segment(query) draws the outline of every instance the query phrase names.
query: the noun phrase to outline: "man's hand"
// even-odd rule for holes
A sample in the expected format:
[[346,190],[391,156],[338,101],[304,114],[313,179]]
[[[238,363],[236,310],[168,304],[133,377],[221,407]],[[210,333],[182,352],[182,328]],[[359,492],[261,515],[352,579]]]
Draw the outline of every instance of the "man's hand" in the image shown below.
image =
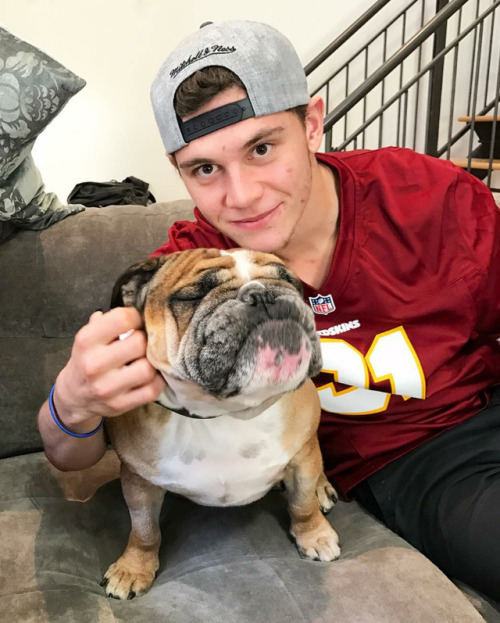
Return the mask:
[[[75,338],[70,360],[57,379],[54,400],[61,419],[72,430],[73,426],[94,418],[117,416],[138,406],[155,400],[166,386],[165,381],[146,359],[147,342],[140,314],[135,308],[116,308],[106,313],[96,312],[90,317],[89,323],[78,332]],[[120,340],[119,336],[133,329],[128,338]]]
[[[76,335],[70,359],[57,378],[54,394],[54,404],[60,420],[69,431],[76,433],[90,432],[99,425],[101,418],[118,416],[136,407],[155,400],[165,388],[166,384],[162,377],[146,358],[147,342],[140,313],[134,308],[116,308],[106,313],[94,312],[89,321]],[[84,439],[72,437],[59,429],[53,420],[46,401],[39,413],[39,429],[43,439],[47,456],[60,469],[82,469],[98,462],[105,450],[103,431]],[[132,331],[125,339],[119,339],[120,335]]]

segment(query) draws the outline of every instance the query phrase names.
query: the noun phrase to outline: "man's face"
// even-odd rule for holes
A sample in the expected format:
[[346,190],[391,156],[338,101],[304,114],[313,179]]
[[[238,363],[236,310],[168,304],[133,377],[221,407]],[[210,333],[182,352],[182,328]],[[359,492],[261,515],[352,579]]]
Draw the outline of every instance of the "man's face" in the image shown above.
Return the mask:
[[[240,246],[262,251],[279,253],[300,231],[299,224],[310,198],[312,179],[311,169],[317,142],[295,113],[283,112],[257,118],[251,118],[194,140],[175,154],[177,166],[188,191],[203,215],[213,226],[236,242]],[[199,110],[198,114],[244,98],[245,92],[235,87],[220,94]]]

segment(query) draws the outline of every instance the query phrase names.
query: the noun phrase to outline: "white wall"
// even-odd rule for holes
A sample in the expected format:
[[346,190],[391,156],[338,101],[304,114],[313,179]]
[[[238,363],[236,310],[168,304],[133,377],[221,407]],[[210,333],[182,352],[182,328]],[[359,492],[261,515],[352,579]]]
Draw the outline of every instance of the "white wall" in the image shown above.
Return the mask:
[[48,190],[56,192],[63,202],[76,183],[89,180],[104,181],[134,175],[148,182],[158,201],[163,201],[187,196],[182,184],[165,157],[149,101],[150,84],[167,54],[181,39],[207,20],[250,19],[269,23],[280,29],[294,44],[304,65],[370,6],[370,0],[254,0],[247,2],[227,0],[73,0],[0,0],[0,23],[14,34],[36,45],[86,80],[88,85],[69,102],[67,106],[36,141],[34,155]]

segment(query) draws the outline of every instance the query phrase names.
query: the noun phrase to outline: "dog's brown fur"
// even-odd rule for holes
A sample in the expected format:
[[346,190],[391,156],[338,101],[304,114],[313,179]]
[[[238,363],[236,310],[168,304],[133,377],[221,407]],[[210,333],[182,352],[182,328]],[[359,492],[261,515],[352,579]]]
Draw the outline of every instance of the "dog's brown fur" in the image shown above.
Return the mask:
[[[107,428],[114,447],[122,462],[121,477],[124,496],[130,511],[132,528],[126,551],[107,571],[103,580],[108,595],[124,599],[145,593],[153,581],[159,565],[158,553],[161,537],[158,521],[165,490],[173,490],[205,503],[225,505],[245,503],[245,485],[231,485],[231,465],[214,479],[214,491],[197,483],[197,478],[210,478],[218,448],[207,449],[208,457],[204,458],[204,448],[195,442],[197,431],[219,431],[214,434],[215,446],[220,442],[222,456],[231,447],[236,460],[248,467],[249,485],[264,493],[280,480],[284,481],[288,497],[292,534],[303,557],[332,561],[340,554],[337,535],[322,513],[332,509],[335,492],[324,476],[321,455],[317,437],[320,414],[319,398],[311,379],[299,379],[298,388],[268,396],[263,387],[263,405],[255,404],[253,393],[245,394],[246,386],[235,396],[214,395],[186,376],[182,362],[186,352],[186,341],[194,338],[188,333],[197,309],[211,304],[214,313],[196,317],[209,324],[227,302],[244,295],[244,288],[258,282],[257,294],[269,287],[270,292],[290,300],[292,307],[304,305],[297,290],[298,283],[275,256],[239,251],[240,255],[210,250],[195,250],[149,261],[131,269],[118,282],[115,298],[122,304],[133,304],[143,311],[148,338],[148,360],[163,373],[170,386],[188,396],[189,404],[181,403],[187,413],[200,419],[191,420],[162,406],[151,404],[107,421]],[[208,270],[218,277],[196,305],[172,302],[179,292],[196,292],[202,277]],[[185,452],[175,459],[164,455],[165,448],[180,448]],[[315,333],[307,319],[305,334],[315,340]],[[225,478],[229,484],[223,495],[216,486]],[[205,460],[205,466],[193,475],[186,470],[194,469]],[[279,468],[270,470],[275,458]],[[262,467],[262,474],[251,471]],[[261,452],[262,460],[253,457]],[[180,431],[188,432],[176,439]],[[212,419],[217,408],[219,417]],[[232,442],[225,441],[226,432]],[[177,400],[177,395],[167,401]]]

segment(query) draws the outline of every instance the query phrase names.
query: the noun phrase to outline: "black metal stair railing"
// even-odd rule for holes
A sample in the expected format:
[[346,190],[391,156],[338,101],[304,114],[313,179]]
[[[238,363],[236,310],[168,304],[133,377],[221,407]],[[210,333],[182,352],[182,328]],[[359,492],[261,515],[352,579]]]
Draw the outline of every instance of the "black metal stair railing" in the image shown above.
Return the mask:
[[[310,77],[313,72],[327,64],[327,59],[334,59],[336,67],[330,75],[313,88],[311,95],[320,94],[324,96],[327,114],[332,113],[331,106],[341,97],[345,98],[333,111],[334,119],[325,123],[326,144],[330,149],[333,143],[331,130],[334,123],[342,120],[343,140],[347,137],[348,117],[353,91],[361,89],[361,98],[363,109],[363,121],[365,121],[368,109],[367,100],[364,95],[371,91],[371,84],[368,80],[370,76],[370,61],[372,56],[377,65],[382,66],[394,52],[398,51],[412,33],[417,32],[424,25],[425,0],[411,0],[402,7],[395,6],[401,4],[392,0],[378,0],[355,22],[331,44],[305,67],[305,73]],[[358,38],[363,26],[368,23],[371,25],[378,14],[382,14],[384,25],[342,63],[338,63],[334,54],[351,43],[350,39]],[[385,95],[385,81],[382,79],[380,96],[383,103]],[[418,70],[421,66],[422,50],[419,49]],[[403,67],[401,63],[399,67],[401,82]],[[385,12],[382,9],[390,4]]]
[[[438,0],[431,18],[425,24],[426,0],[413,0],[392,14],[384,27],[371,38],[325,79],[320,79],[312,94],[323,94],[327,108],[325,123],[325,151],[398,145],[454,161],[485,181],[492,190],[500,192],[492,186],[493,171],[500,170],[500,130],[499,126],[500,70],[500,19],[500,0]],[[375,3],[358,21],[306,67],[308,77],[335,53],[338,58],[340,47],[359,32],[363,25],[391,1],[387,0]],[[380,65],[374,71],[369,71],[369,51],[380,40],[383,44],[379,54]],[[343,101],[333,102],[332,93],[342,93]],[[397,26],[401,28],[400,37],[388,34]],[[338,87],[339,78],[345,82]],[[360,69],[360,59],[365,62]],[[411,78],[407,77],[409,67]]]

